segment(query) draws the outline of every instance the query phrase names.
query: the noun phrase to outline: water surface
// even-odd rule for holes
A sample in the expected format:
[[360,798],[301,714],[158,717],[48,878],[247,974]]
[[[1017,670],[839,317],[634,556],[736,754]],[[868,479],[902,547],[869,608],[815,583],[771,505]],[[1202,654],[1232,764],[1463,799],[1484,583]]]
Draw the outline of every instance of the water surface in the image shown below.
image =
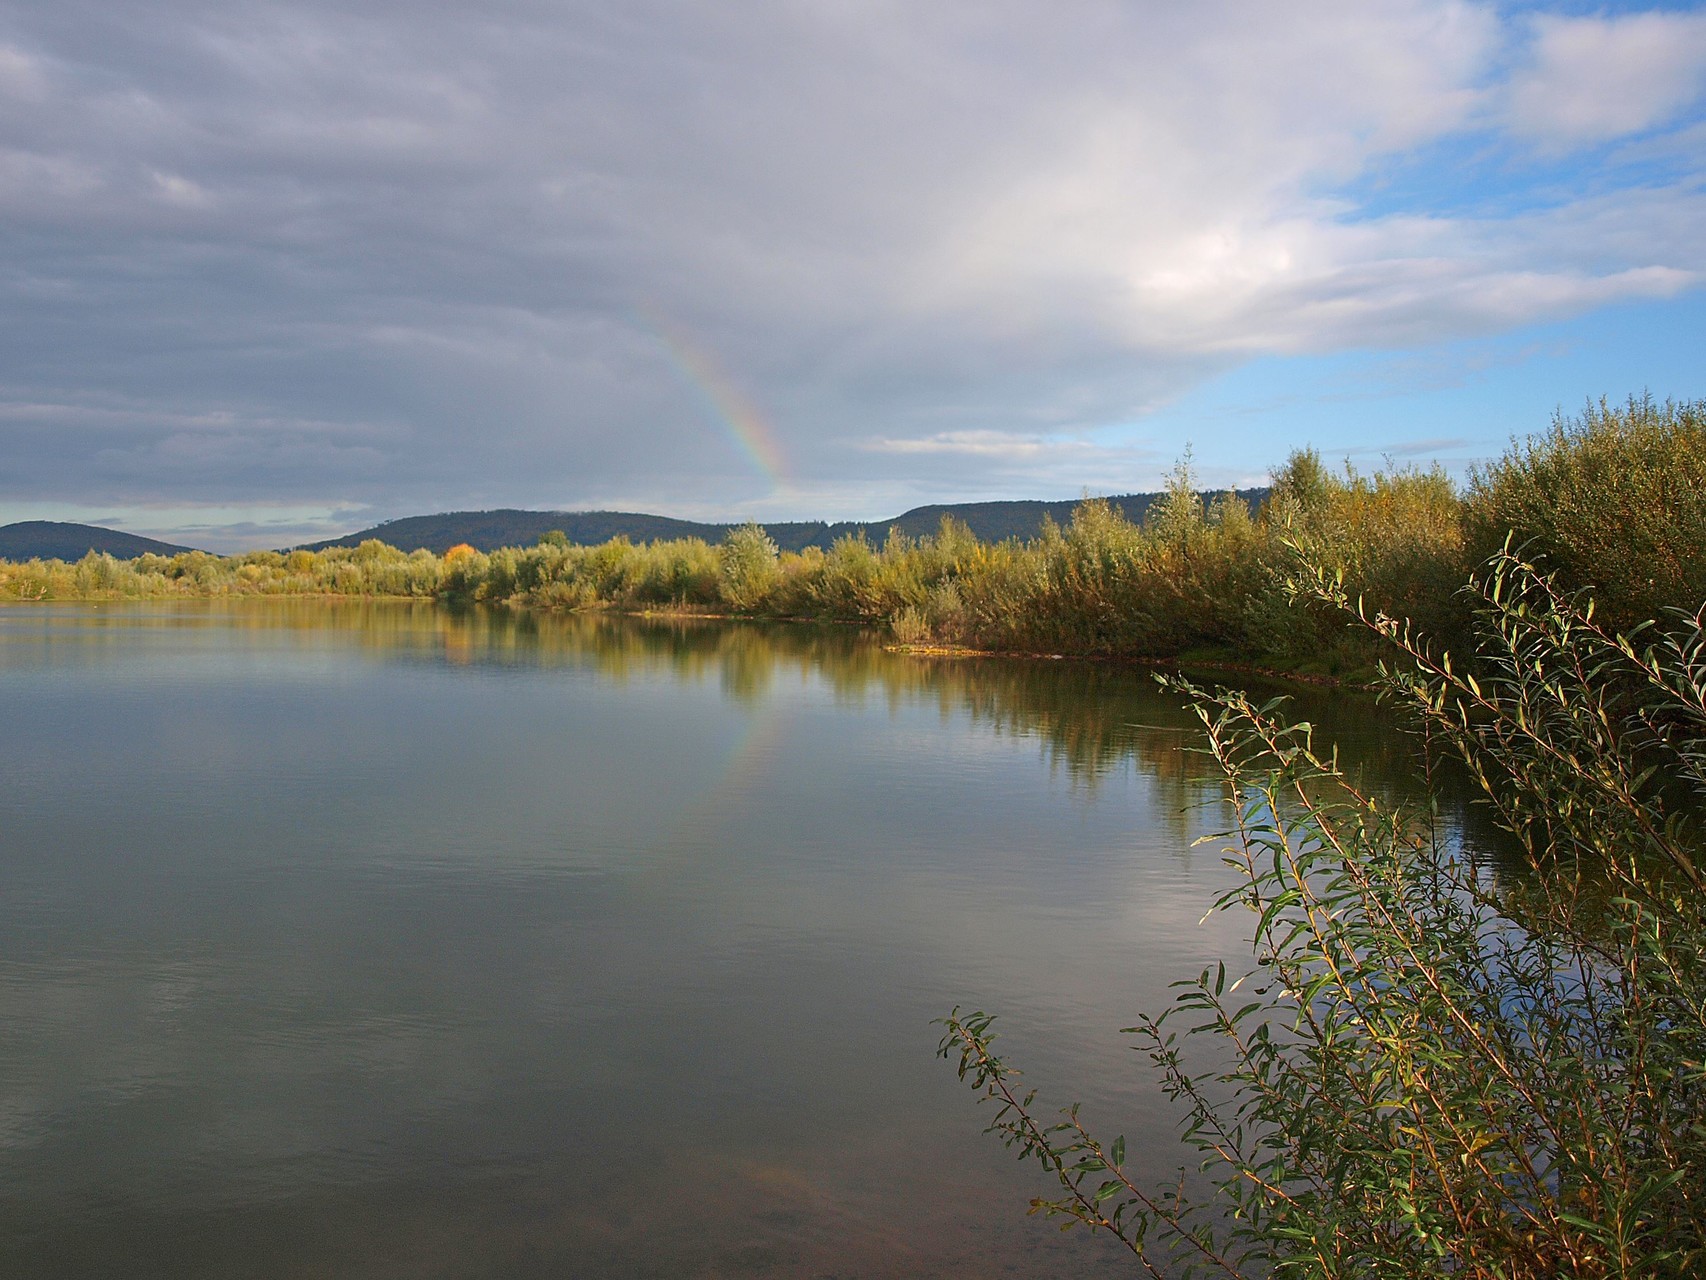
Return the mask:
[[[1027,1199],[1049,1188],[978,1132],[987,1119],[934,1051],[937,1019],[955,1004],[1000,1010],[1003,1046],[1050,1099],[1084,1099],[1086,1116],[1160,1175],[1184,1162],[1170,1113],[1119,1028],[1167,1002],[1167,983],[1244,949],[1237,918],[1198,922],[1224,877],[1216,850],[1192,842],[1224,821],[1209,763],[1192,751],[1191,719],[1139,669],[1062,662],[934,661],[890,655],[852,632],[465,612],[397,604],[256,602],[0,609],[0,1274],[41,1277],[1040,1276],[1130,1274],[1119,1250],[1025,1217]],[[1396,749],[1371,741],[1368,710],[1311,709],[1396,787]]]

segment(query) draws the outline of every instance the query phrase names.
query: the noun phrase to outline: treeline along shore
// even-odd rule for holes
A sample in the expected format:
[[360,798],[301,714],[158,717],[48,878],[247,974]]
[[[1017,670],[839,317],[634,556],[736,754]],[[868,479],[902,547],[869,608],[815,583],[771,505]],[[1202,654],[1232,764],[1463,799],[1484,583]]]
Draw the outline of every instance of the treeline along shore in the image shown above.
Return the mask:
[[1341,574],[1349,593],[1449,644],[1463,637],[1468,612],[1460,590],[1473,567],[1511,538],[1567,587],[1592,591],[1601,621],[1624,628],[1706,600],[1706,401],[1658,403],[1643,397],[1594,405],[1513,446],[1460,489],[1438,467],[1359,472],[1328,467],[1314,450],[1297,452],[1274,474],[1270,494],[1255,508],[1234,494],[1204,497],[1184,464],[1139,524],[1094,498],[1028,541],[985,542],[949,518],[929,536],[840,537],[829,548],[784,552],[759,525],[736,528],[717,545],[697,538],[577,545],[555,532],[526,547],[403,552],[375,538],[356,546],[220,557],[204,552],[0,563],[0,600],[146,599],[203,596],[390,596],[574,610],[599,608],[849,621],[881,627],[903,644],[993,651],[1157,659],[1200,658],[1329,676],[1368,665],[1376,642],[1346,628],[1337,612],[1294,596],[1289,584],[1304,561]]

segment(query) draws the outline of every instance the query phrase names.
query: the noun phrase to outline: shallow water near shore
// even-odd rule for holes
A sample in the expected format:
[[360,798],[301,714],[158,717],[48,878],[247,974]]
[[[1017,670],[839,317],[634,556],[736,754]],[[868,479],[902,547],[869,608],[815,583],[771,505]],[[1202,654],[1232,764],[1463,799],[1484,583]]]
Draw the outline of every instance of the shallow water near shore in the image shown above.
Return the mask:
[[[1002,1047],[1050,1101],[1071,1102],[1158,1178],[1186,1163],[1170,1112],[1121,1027],[1168,1002],[1168,984],[1220,958],[1243,961],[1243,919],[1202,916],[1226,878],[1216,847],[1193,842],[1225,824],[1218,781],[1195,747],[1192,717],[1143,670],[1085,663],[926,659],[893,654],[850,630],[465,611],[392,602],[213,602],[0,608],[0,1182],[0,1273],[41,1277],[550,1276],[1033,1276],[1130,1274],[1123,1250],[1025,1217],[1028,1199],[1051,1188],[979,1131],[989,1118],[933,1051],[950,1007],[996,1009]],[[1405,790],[1404,754],[1366,702],[1315,696],[1303,709],[1380,788]]]

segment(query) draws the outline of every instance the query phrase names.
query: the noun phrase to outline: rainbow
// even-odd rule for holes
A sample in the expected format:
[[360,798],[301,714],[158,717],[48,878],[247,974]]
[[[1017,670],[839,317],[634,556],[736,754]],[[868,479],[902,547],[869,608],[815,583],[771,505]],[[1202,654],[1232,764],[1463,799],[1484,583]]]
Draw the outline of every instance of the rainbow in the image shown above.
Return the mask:
[[790,723],[791,716],[765,705],[759,708],[751,716],[748,723],[733,745],[725,762],[721,777],[714,789],[714,793],[744,792],[757,780],[770,771]]
[[733,444],[776,489],[790,488],[790,469],[774,430],[757,407],[707,349],[653,308],[635,307],[635,316],[640,326],[657,343],[682,381],[693,391],[710,418],[726,433]]
[[720,816],[726,819],[731,796],[736,806],[742,802],[747,791],[771,772],[794,718],[771,698],[764,698],[749,710],[742,727],[730,737],[724,757],[710,778],[683,807],[669,827],[667,839],[670,848],[688,845]]

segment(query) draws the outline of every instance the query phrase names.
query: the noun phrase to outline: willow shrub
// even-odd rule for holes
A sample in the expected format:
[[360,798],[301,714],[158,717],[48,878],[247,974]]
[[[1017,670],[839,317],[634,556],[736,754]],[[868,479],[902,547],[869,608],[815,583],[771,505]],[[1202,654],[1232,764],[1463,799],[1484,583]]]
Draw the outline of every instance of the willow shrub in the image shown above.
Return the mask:
[[41,600],[72,599],[142,599],[186,597],[264,595],[375,595],[429,598],[439,594],[444,575],[441,560],[427,552],[405,553],[373,539],[358,547],[289,552],[259,551],[226,558],[195,550],[168,557],[147,553],[127,561],[93,551],[76,561],[36,560],[19,563],[0,562],[0,599]]
[[755,522],[730,530],[719,547],[719,585],[722,601],[735,610],[745,612],[764,612],[772,594],[782,582],[779,552],[776,542]]
[[1359,612],[1336,574],[1311,580],[1318,598],[1354,612],[1406,655],[1404,667],[1384,673],[1385,695],[1417,717],[1427,749],[1454,752],[1533,865],[1533,882],[1513,899],[1449,842],[1429,811],[1395,811],[1363,791],[1272,704],[1180,685],[1200,715],[1236,817],[1226,857],[1238,880],[1217,907],[1252,912],[1255,966],[1239,979],[1217,966],[1186,982],[1172,1007],[1133,1028],[1182,1113],[1185,1143],[1201,1158],[1207,1190],[1143,1185],[1127,1171],[1123,1140],[1101,1142],[1070,1109],[1050,1121],[993,1050],[988,1015],[950,1015],[941,1051],[996,1108],[991,1130],[1053,1173],[1062,1194],[1033,1208],[1116,1235],[1152,1276],[1180,1271],[1242,1277],[1684,1277],[1706,1272],[1706,901],[1699,816],[1706,793],[1706,618],[1699,612],[1624,637],[1599,625],[1590,607],[1505,549],[1478,574],[1475,598],[1480,651],[1474,677],[1422,644],[1405,624]]
[[952,609],[943,609],[966,642],[994,649],[1169,658],[1191,647],[1235,645],[1240,640],[1245,596],[1256,587],[1267,553],[1267,539],[1243,502],[1229,495],[1207,506],[1195,490],[1187,464],[1181,464],[1143,527],[1131,523],[1103,499],[1081,502],[1064,528],[1048,521],[1032,543],[962,551],[944,580],[953,584]]
[[1404,468],[1364,475],[1347,465],[1341,474],[1327,470],[1314,450],[1296,451],[1277,473],[1261,519],[1266,541],[1257,580],[1241,593],[1244,627],[1238,648],[1274,659],[1311,660],[1330,669],[1372,665],[1368,637],[1346,629],[1335,608],[1325,602],[1298,598],[1288,585],[1300,562],[1322,565],[1343,574],[1350,594],[1363,598],[1370,610],[1412,620],[1436,635],[1462,640],[1468,623],[1458,590],[1470,568],[1465,549],[1462,501],[1442,469]]
[[1706,401],[1657,403],[1645,395],[1618,406],[1603,400],[1574,417],[1556,416],[1549,431],[1513,445],[1501,459],[1474,475],[1467,500],[1467,522],[1472,551],[1481,556],[1494,551],[1511,532],[1532,556],[1541,556],[1570,586],[1591,588],[1604,617],[1615,625],[1630,626],[1677,602],[1706,598]]

